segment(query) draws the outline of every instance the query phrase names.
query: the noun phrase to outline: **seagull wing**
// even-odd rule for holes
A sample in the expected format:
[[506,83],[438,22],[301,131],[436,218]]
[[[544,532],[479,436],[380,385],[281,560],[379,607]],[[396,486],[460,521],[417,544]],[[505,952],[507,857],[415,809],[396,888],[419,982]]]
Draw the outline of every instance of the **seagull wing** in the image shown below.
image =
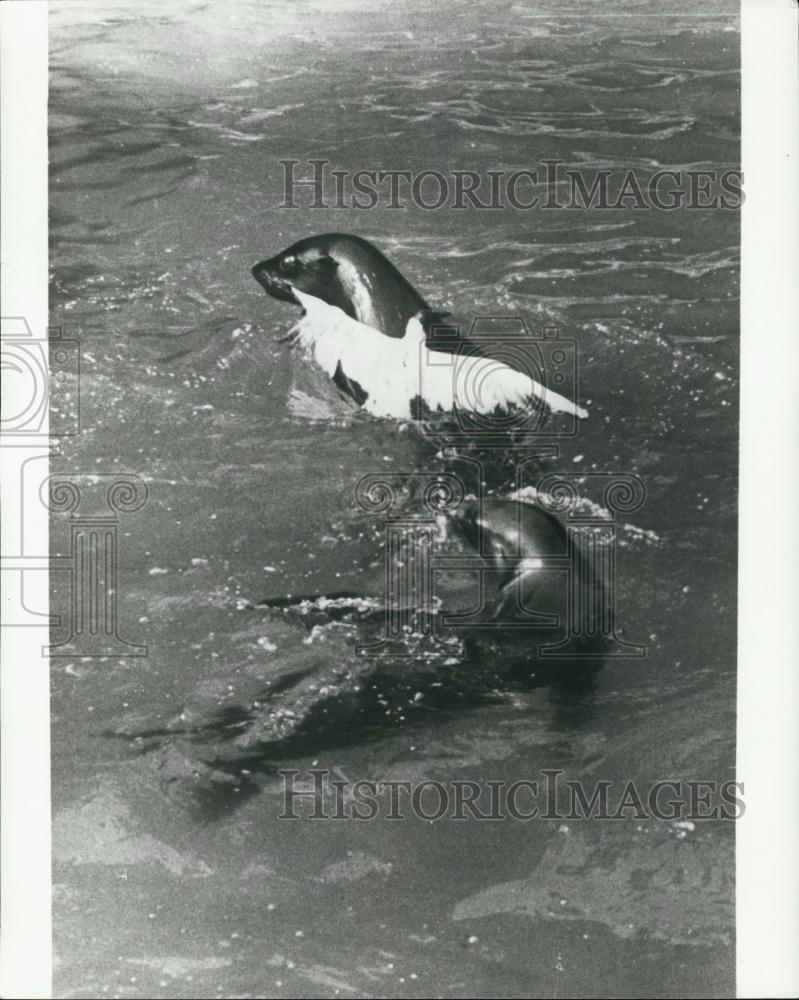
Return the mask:
[[378,416],[406,419],[411,416],[411,401],[418,396],[431,410],[452,411],[456,409],[481,414],[530,405],[530,399],[540,399],[550,410],[584,418],[589,415],[585,409],[524,373],[496,359],[472,352],[464,341],[466,351],[452,353],[429,348],[425,324],[429,316],[423,313],[410,319],[403,338],[390,337],[349,316],[340,309],[310,295],[295,292],[306,313],[296,326],[298,340],[321,368],[332,378],[339,367],[348,378],[358,383],[367,395],[363,405],[366,410]]
[[[419,351],[417,393],[430,408],[447,411],[455,409],[481,414],[487,414],[516,407],[529,406],[531,399],[539,399],[553,412],[562,412],[581,418],[589,416],[587,410],[534,379],[499,360],[474,352],[473,346],[464,341],[464,352],[437,351],[426,346]],[[415,316],[408,324],[406,339],[412,335],[415,342],[420,338],[416,328],[424,333],[420,320]]]

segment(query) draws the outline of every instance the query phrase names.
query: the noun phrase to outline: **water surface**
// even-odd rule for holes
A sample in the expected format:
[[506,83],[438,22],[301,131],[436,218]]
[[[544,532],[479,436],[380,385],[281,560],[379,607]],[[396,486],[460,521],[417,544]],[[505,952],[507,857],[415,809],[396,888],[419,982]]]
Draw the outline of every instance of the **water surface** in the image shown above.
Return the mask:
[[[126,640],[148,644],[148,657],[53,660],[53,782],[57,988],[60,996],[725,996],[734,992],[733,824],[706,821],[689,830],[667,822],[484,822],[282,822],[278,767],[326,767],[343,778],[515,780],[552,766],[584,781],[729,780],[734,764],[739,219],[733,211],[286,211],[280,158],[325,158],[336,169],[488,170],[526,167],[546,159],[647,171],[736,165],[739,155],[738,25],[735,5],[612,3],[384,3],[260,2],[54,2],[50,3],[51,315],[81,347],[81,435],[62,439],[53,466],[72,473],[137,473],[149,488],[146,506],[120,520],[120,622]],[[582,396],[592,415],[547,468],[565,472],[618,471],[642,477],[648,500],[619,530],[619,617],[630,640],[647,644],[647,659],[607,662],[588,696],[571,700],[556,688],[502,681],[502,664],[479,664],[498,684],[454,680],[437,702],[431,677],[392,687],[381,710],[318,719],[297,735],[295,721],[324,701],[319,689],[351,689],[354,631],[339,625],[311,634],[286,615],[249,611],[246,603],[273,593],[375,589],[382,578],[381,524],[356,510],[352,491],[360,474],[431,466],[420,436],[387,422],[353,417],[277,338],[295,319],[291,308],[268,300],[248,274],[251,264],[304,236],[339,228],[374,240],[429,301],[460,316],[523,313],[537,331],[555,324],[579,345]],[[297,394],[332,407],[336,419],[313,422],[297,406]],[[65,552],[67,526],[54,518],[54,548]],[[257,711],[266,696],[280,711]]]

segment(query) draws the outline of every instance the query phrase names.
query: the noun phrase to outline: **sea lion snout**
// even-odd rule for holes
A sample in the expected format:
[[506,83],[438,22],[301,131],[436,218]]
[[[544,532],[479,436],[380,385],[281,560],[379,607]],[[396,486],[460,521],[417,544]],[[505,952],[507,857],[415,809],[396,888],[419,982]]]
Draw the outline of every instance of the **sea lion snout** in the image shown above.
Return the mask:
[[278,258],[271,258],[256,263],[250,271],[255,279],[265,290],[272,297],[297,304],[297,300],[293,292],[291,281],[282,274],[278,266]]

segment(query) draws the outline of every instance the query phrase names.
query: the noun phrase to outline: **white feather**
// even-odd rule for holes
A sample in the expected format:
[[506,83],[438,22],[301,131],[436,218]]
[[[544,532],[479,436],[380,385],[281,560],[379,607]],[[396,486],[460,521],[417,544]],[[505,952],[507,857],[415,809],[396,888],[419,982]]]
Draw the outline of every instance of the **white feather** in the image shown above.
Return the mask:
[[358,383],[368,395],[363,408],[377,416],[401,418],[411,417],[410,403],[418,395],[431,410],[451,411],[456,408],[482,414],[527,404],[532,396],[541,399],[552,411],[587,417],[587,411],[526,375],[492,358],[432,351],[425,346],[426,333],[416,316],[408,322],[404,338],[389,337],[350,317],[340,309],[314,296],[295,290],[295,294],[306,312],[294,328],[304,349],[332,379],[339,364],[348,378]]

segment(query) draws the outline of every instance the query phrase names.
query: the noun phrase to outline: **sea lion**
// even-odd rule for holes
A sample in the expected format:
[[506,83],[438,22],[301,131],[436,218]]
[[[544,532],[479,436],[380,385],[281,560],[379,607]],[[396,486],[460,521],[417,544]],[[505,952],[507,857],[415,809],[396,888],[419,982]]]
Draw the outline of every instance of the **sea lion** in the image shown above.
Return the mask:
[[[302,299],[294,294],[299,291],[340,309],[350,317],[390,337],[404,338],[408,322],[421,311],[433,311],[408,281],[376,247],[361,237],[336,233],[310,237],[299,241],[275,256],[256,264],[252,269],[252,274],[272,297],[302,305]],[[448,313],[437,313],[442,320]]]
[[466,502],[449,517],[454,529],[476,550],[491,569],[496,587],[479,610],[465,615],[444,615],[443,627],[461,631],[472,644],[489,641],[503,659],[535,659],[541,671],[540,656],[551,666],[555,676],[568,663],[585,676],[598,667],[608,643],[602,629],[607,617],[607,596],[600,575],[589,558],[584,558],[570,534],[553,514],[533,503],[493,498]]
[[524,502],[491,498],[463,503],[450,517],[453,527],[491,567],[499,592],[484,609],[481,617],[493,626],[522,623],[526,615],[536,616],[542,596],[549,612],[553,611],[564,621],[567,613],[566,592],[561,575],[550,571],[557,566],[564,568],[572,555],[572,543],[564,527],[556,517],[539,506]]
[[[531,646],[531,630],[546,630],[538,635],[541,642],[555,642],[547,631],[555,630],[561,633],[571,625],[569,609],[570,597],[579,601],[577,610],[591,619],[581,623],[587,635],[596,634],[595,616],[600,613],[603,598],[601,582],[575,549],[574,542],[557,517],[535,504],[490,498],[463,502],[457,510],[441,517],[447,534],[461,539],[485,564],[488,574],[481,589],[484,603],[478,610],[461,613],[442,607],[440,611],[445,627],[473,636],[484,630],[502,642],[511,635],[525,646]],[[336,593],[269,598],[259,604],[275,609],[321,612],[326,620],[355,616],[375,619],[385,615],[386,607],[375,597],[359,597],[351,590]]]
[[420,404],[430,412],[465,411],[486,414],[543,403],[550,409],[585,418],[588,412],[539,382],[530,374],[489,356],[483,349],[459,336],[454,326],[446,326],[446,337],[441,335],[448,313],[434,310],[378,249],[362,237],[336,233],[306,238],[252,267],[252,274],[271,297],[301,305],[304,315],[290,334],[345,393],[375,416],[409,418],[418,415]]

